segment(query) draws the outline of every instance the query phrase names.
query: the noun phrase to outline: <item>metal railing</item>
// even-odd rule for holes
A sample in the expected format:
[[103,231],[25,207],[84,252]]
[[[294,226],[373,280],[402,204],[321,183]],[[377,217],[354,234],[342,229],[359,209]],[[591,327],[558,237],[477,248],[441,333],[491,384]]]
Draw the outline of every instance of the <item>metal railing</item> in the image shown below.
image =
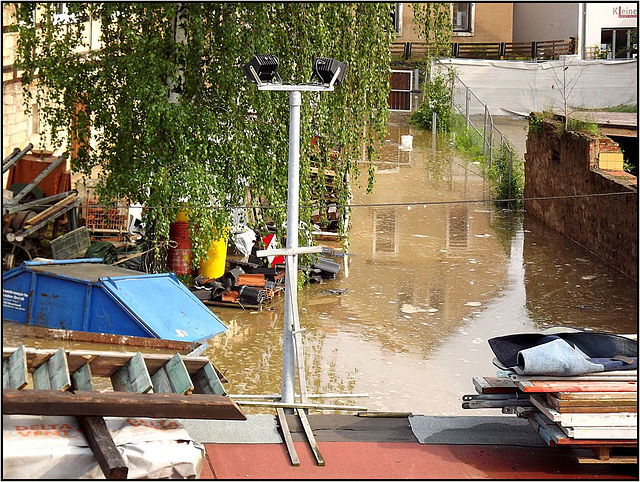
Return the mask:
[[[532,42],[504,42],[482,43],[459,43],[451,42],[450,47],[450,53],[438,52],[438,55],[454,58],[485,59],[496,60],[529,60],[533,61],[552,60],[558,60],[560,55],[576,54],[576,37],[567,39]],[[395,57],[400,57],[405,61],[425,58],[428,53],[434,54],[435,45],[425,42],[393,42],[390,53]]]
[[[514,156],[517,157],[517,153],[505,136],[496,125],[488,107],[458,76],[453,69],[446,66],[451,76],[451,108],[452,114],[456,112],[462,116],[467,130],[472,129],[478,134],[482,141],[483,147],[483,154],[487,162],[487,168],[491,169],[494,155],[496,149],[500,150],[506,148],[509,153],[508,188],[508,198],[512,199],[511,187],[513,175],[513,164]],[[472,115],[472,112],[482,112],[482,114]],[[433,120],[434,127],[436,119]]]

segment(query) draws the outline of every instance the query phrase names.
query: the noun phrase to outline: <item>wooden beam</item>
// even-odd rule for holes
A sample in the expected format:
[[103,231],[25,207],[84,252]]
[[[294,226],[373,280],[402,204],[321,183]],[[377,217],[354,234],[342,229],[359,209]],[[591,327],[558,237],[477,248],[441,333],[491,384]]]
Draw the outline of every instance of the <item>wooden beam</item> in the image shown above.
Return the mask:
[[107,428],[105,420],[101,417],[88,416],[86,417],[77,417],[81,427],[99,465],[107,479],[127,479],[128,472],[128,468],[122,456],[118,450]]
[[557,381],[537,381],[525,382],[517,381],[517,385],[524,393],[559,392],[632,392],[637,393],[637,382],[630,382],[582,381],[567,382]]
[[304,431],[313,453],[319,466],[324,466],[325,464],[324,460],[321,454],[316,440],[313,434],[312,430],[305,413],[303,409],[297,409],[297,413],[299,417],[303,427]]
[[191,394],[191,395],[119,392],[61,392],[50,390],[15,390],[5,389],[2,395],[2,414],[96,416],[133,417],[203,419],[246,420],[246,417],[236,403],[227,396]]
[[286,417],[283,408],[276,408],[277,416],[286,446],[288,452],[293,466],[299,466],[300,462],[293,442]]

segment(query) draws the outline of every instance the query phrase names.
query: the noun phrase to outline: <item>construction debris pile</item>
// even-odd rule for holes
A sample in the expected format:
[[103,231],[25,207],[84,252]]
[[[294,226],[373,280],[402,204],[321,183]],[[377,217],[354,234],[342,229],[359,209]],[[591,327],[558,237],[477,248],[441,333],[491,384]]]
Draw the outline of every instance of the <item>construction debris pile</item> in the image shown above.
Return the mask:
[[[276,295],[284,290],[285,270],[285,265],[273,263],[269,266],[263,266],[258,258],[251,256],[252,261],[228,260],[229,268],[222,277],[215,279],[206,279],[200,274],[194,281],[194,286],[190,287],[190,291],[203,303],[214,306],[228,306],[253,309],[260,309],[262,305],[273,300]],[[320,257],[311,267],[300,266],[299,271],[305,272],[311,282],[320,282],[324,279],[333,279],[340,269],[340,265],[326,258]]]
[[497,377],[474,377],[473,382],[478,395],[464,395],[462,407],[466,409],[501,408],[503,413],[516,415],[527,420],[549,446],[591,449],[596,457],[578,457],[580,463],[637,463],[637,335],[623,336],[589,332],[566,332],[552,335],[538,334],[511,335],[488,340],[495,355],[494,364],[498,366]]

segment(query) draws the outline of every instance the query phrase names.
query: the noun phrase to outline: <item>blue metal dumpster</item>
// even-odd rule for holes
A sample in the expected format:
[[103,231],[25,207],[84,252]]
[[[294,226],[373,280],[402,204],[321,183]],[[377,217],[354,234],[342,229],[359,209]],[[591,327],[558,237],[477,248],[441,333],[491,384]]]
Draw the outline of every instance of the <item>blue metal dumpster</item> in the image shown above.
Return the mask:
[[99,258],[53,261],[28,261],[2,275],[3,320],[71,330],[146,337],[189,342],[205,340],[226,330],[226,325],[194,296],[172,273],[150,274],[102,264]]

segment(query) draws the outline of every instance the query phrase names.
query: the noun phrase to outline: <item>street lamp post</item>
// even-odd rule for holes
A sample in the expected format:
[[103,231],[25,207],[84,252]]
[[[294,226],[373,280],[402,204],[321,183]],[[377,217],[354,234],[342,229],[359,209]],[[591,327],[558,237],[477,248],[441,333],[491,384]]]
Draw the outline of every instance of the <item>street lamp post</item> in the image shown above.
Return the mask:
[[[334,90],[334,85],[342,81],[346,70],[346,64],[327,58],[314,59],[312,79],[317,78],[320,83],[293,84],[283,84],[277,72],[278,60],[274,55],[259,55],[254,57],[243,68],[249,80],[256,83],[259,91],[284,91],[289,92],[290,115],[289,124],[288,193],[287,198],[287,235],[286,248],[283,253],[285,257],[285,292],[282,367],[281,401],[288,404],[294,403],[295,391],[295,368],[296,352],[294,344],[294,326],[298,325],[297,282],[298,258],[299,196],[300,121],[301,92],[329,92]],[[256,253],[260,256],[270,256],[274,251],[266,250]],[[313,252],[308,248],[304,248],[305,253]],[[316,252],[322,252],[319,246]]]

